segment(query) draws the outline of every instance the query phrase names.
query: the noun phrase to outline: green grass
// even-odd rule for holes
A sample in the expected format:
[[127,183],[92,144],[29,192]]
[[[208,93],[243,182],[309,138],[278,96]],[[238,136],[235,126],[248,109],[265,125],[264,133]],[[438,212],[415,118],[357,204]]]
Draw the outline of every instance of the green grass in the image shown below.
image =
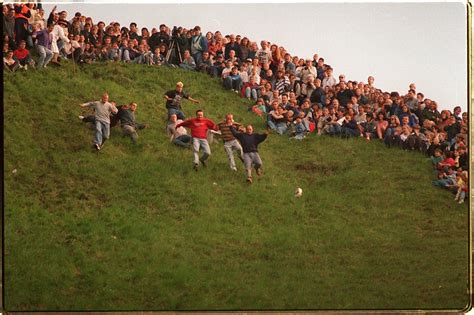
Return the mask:
[[[213,143],[209,167],[196,173],[192,169],[192,152],[171,146],[165,133],[165,114],[163,93],[182,80],[188,92],[202,104],[183,103],[189,117],[199,106],[211,120],[220,121],[226,112],[233,112],[237,121],[254,124],[257,132],[264,129],[263,121],[246,110],[248,103],[220,87],[219,82],[204,75],[165,68],[111,64],[92,65],[73,72],[70,64],[61,68],[4,74],[5,248],[5,309],[10,310],[207,310],[298,309],[461,309],[468,304],[468,207],[454,202],[451,193],[430,186],[433,173],[429,161],[420,154],[387,148],[375,141],[310,136],[302,142],[291,141],[286,137],[271,135],[259,148],[264,164],[264,175],[249,187],[240,164],[238,174],[229,170],[222,144]],[[93,132],[77,119],[80,103],[98,99],[105,89],[120,104],[137,101],[137,120],[151,124],[150,128],[140,131],[139,145],[134,147],[128,138],[122,138],[119,127],[112,129],[111,139],[100,153],[93,153],[91,147]],[[293,197],[295,187],[303,187],[303,198]]]

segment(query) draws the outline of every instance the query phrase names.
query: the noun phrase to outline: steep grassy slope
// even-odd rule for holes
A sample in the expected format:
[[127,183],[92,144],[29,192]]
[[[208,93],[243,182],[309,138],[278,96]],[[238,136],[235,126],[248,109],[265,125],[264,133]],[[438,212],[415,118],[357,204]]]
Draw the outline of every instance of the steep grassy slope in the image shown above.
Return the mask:
[[[207,116],[219,122],[227,112],[233,112],[237,121],[255,124],[257,131],[263,130],[263,121],[246,111],[247,102],[222,89],[218,82],[200,74],[171,69],[129,65],[108,64],[88,66],[73,73],[71,65],[46,71],[9,74],[4,75],[5,247],[5,308],[10,310],[285,309],[351,309],[462,308],[467,304],[468,252],[468,208],[454,203],[451,194],[431,186],[432,169],[423,155],[386,148],[378,142],[358,139],[346,140],[310,135],[303,143],[272,135],[260,147],[266,173],[251,186],[246,184],[241,164],[237,174],[229,171],[222,143],[213,143],[209,167],[197,173],[192,170],[192,152],[171,146],[165,134],[165,114],[163,93],[182,80],[188,93],[202,102],[199,106],[184,101],[184,110],[190,117],[197,107],[203,108]],[[77,119],[80,103],[98,99],[105,89],[118,104],[138,102],[137,119],[152,126],[140,132],[139,146],[133,146],[116,127],[102,152],[96,154],[90,149],[93,132]],[[293,198],[293,190],[298,186],[305,190],[302,199]]]

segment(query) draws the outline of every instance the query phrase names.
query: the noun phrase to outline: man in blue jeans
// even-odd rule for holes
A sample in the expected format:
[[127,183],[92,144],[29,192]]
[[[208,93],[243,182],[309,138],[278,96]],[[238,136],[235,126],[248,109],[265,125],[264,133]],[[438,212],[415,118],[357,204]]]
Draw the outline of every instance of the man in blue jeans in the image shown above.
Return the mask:
[[109,96],[106,91],[102,96],[101,101],[94,101],[85,103],[80,105],[82,108],[91,107],[95,110],[95,126],[96,132],[94,140],[94,146],[97,151],[99,151],[103,145],[105,141],[109,138],[110,134],[110,117],[111,113],[117,114],[118,110],[112,103],[109,103]]
[[168,120],[172,114],[176,114],[178,119],[184,120],[185,116],[181,109],[181,100],[184,98],[189,100],[194,103],[199,103],[199,101],[192,98],[187,93],[183,92],[183,88],[184,84],[181,82],[177,82],[175,90],[170,90],[163,95],[166,100],[166,107],[168,111]]

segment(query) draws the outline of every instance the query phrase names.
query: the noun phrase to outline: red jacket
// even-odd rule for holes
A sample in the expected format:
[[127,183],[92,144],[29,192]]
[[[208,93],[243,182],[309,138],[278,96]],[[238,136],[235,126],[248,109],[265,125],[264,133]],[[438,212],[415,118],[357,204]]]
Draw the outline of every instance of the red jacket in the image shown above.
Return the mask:
[[13,53],[13,54],[18,60],[22,60],[29,56],[29,51],[26,49],[22,49],[18,48]]
[[175,129],[176,128],[182,127],[181,126],[190,128],[192,137],[196,138],[205,139],[207,138],[207,133],[208,129],[210,129],[217,130],[218,128],[213,121],[210,120],[206,118],[202,118],[200,119],[196,118],[192,118],[185,121],[177,125],[176,125]]

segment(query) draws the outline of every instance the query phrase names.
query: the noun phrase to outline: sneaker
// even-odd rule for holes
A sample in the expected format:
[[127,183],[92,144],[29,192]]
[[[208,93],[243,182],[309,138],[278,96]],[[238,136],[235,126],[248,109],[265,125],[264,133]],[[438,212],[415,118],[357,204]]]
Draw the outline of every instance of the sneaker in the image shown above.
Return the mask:
[[247,182],[250,184],[252,184],[253,181],[251,176],[247,178]]
[[23,66],[23,70],[28,70],[28,65],[27,64]]
[[238,90],[234,90],[236,94],[237,93],[238,95],[239,91]]
[[460,204],[464,203],[464,199],[461,199],[461,201],[460,199],[458,203]]
[[263,172],[261,167],[260,167],[256,169],[256,174],[259,176],[261,176]]
[[200,159],[199,161],[201,162],[204,167],[207,167],[207,161],[203,160]]
[[100,151],[101,148],[99,144],[94,144],[95,149],[98,151]]
[[81,120],[85,119],[84,118],[84,116],[80,115],[77,117]]
[[236,167],[232,167],[231,170],[235,172],[237,171],[237,168]]
[[193,169],[196,171],[198,171],[199,165],[196,163],[193,164]]

